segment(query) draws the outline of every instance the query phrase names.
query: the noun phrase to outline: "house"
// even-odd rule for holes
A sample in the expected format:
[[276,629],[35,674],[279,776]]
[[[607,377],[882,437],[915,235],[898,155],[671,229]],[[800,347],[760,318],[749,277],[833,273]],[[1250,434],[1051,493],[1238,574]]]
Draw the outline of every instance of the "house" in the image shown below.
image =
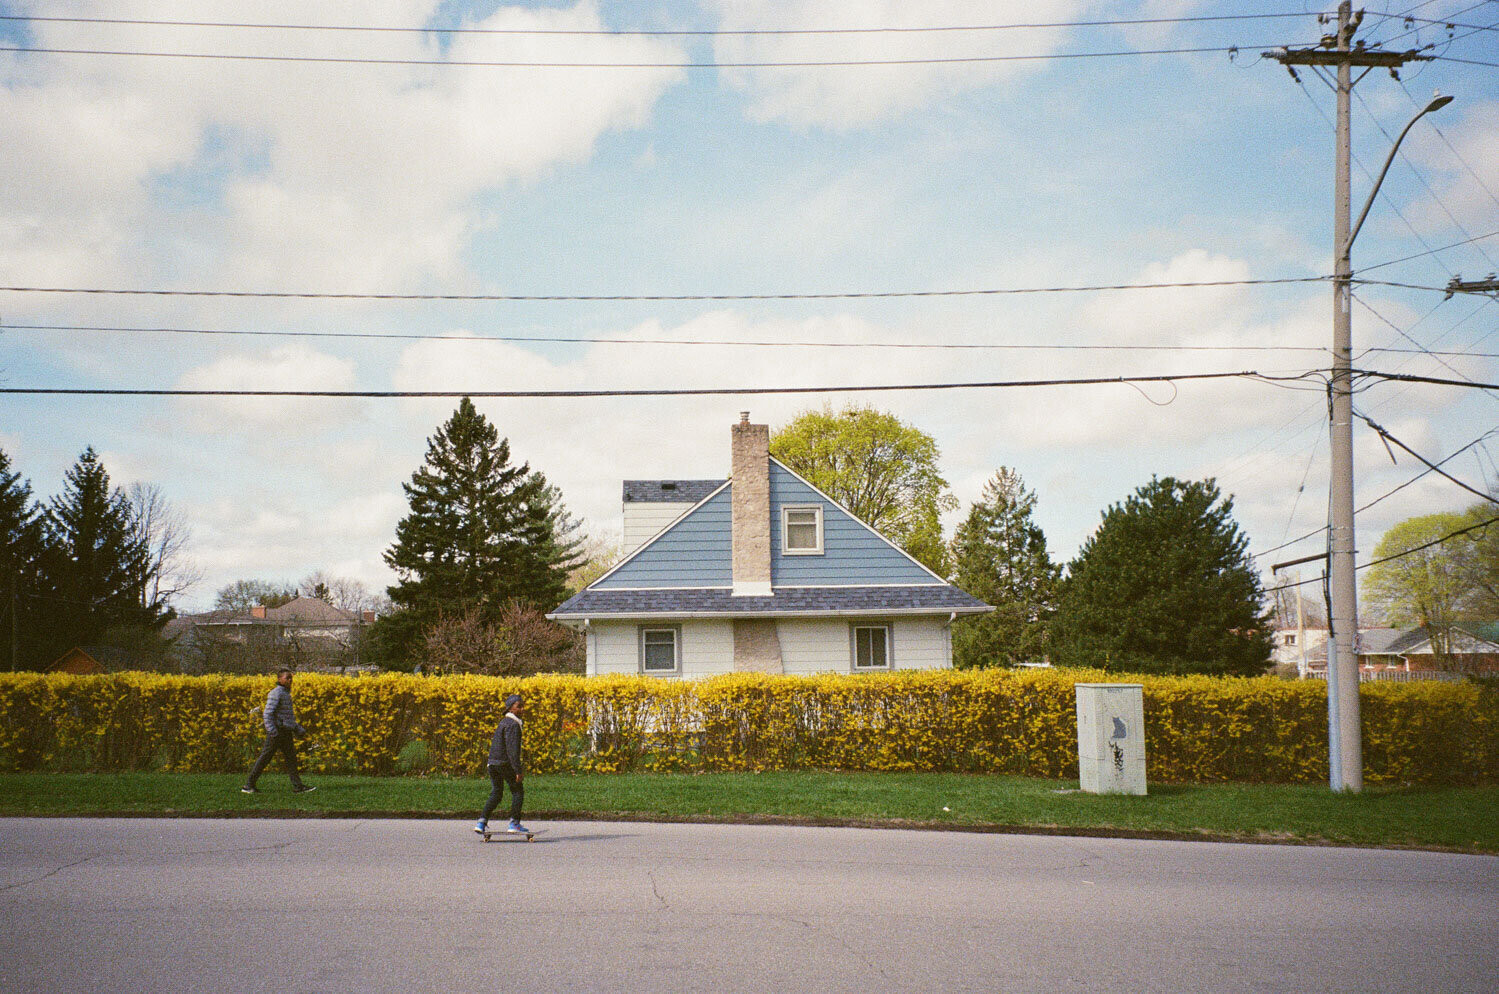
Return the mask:
[[769,454],[769,426],[749,423],[747,412],[731,430],[731,477],[727,480],[626,481],[622,489],[627,555],[614,567],[547,616],[585,632],[587,673],[691,678],[741,671],[795,674],[838,673],[950,668],[952,622],[958,617],[985,613],[994,609],[943,580]]
[[1499,675],[1499,623],[1489,623],[1455,625],[1450,633],[1448,651],[1443,659],[1434,652],[1430,633],[1424,628],[1377,630],[1381,637],[1369,638],[1367,634],[1361,634],[1359,659],[1361,671],[1367,673],[1402,672],[1412,673],[1444,670],[1448,672]]
[[105,645],[90,645],[71,648],[49,666],[47,672],[67,673],[77,675],[89,675],[130,670],[155,668],[153,659],[128,649]]
[[344,667],[357,664],[361,629],[375,620],[375,612],[342,610],[318,598],[298,597],[275,608],[257,604],[245,611],[220,610],[181,617],[168,626],[168,634],[176,634],[193,668],[215,669],[223,666],[261,668],[273,665]]
[[1276,628],[1272,638],[1272,662],[1279,667],[1295,667],[1299,676],[1304,677],[1313,669],[1325,669],[1328,631],[1325,627],[1301,627]]
[[48,672],[65,673],[77,675],[90,675],[106,673],[106,667],[90,652],[81,647],[74,647],[65,653],[48,667]]

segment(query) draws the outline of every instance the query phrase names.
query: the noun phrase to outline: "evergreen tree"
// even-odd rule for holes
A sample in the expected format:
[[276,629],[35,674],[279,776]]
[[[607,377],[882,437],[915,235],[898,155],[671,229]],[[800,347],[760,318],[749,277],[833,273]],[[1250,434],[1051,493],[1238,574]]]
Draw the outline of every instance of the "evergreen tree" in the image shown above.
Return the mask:
[[46,541],[40,511],[33,501],[29,484],[12,470],[9,457],[0,449],[0,562],[0,575],[6,582],[0,590],[0,660],[4,669],[37,668],[51,661],[43,657],[46,646],[45,587],[42,572]]
[[1041,660],[1047,654],[1047,627],[1055,607],[1061,568],[1049,558],[1044,534],[1031,518],[1037,499],[1017,473],[1003,466],[985,485],[982,495],[956,530],[951,546],[955,585],[997,608],[993,613],[960,620],[952,628],[953,661],[958,668],[1013,665],[1021,662]]
[[148,597],[145,589],[150,573],[150,549],[132,520],[129,502],[123,492],[110,486],[109,475],[90,446],[66,475],[63,493],[53,498],[44,516],[49,545],[46,561],[52,597],[50,635],[59,654],[71,646],[98,643],[107,632],[132,641],[143,633],[158,633],[172,615],[165,605]]
[[1222,498],[1214,481],[1184,482],[1168,477],[1150,481],[1124,502],[1110,507],[1069,568],[1052,627],[1054,661],[1067,665],[1099,667],[1107,670],[1148,673],[1262,674],[1268,665],[1270,638],[1258,573],[1247,553],[1247,540],[1232,519],[1232,498]]
[[512,601],[549,611],[565,598],[567,574],[578,563],[580,543],[557,490],[527,464],[512,465],[509,445],[465,396],[451,418],[429,440],[425,462],[403,486],[411,509],[397,526],[395,543],[384,553],[384,561],[396,572],[399,582],[388,590],[398,610],[382,621],[378,640],[386,653],[405,658],[439,616],[477,607],[490,622]]

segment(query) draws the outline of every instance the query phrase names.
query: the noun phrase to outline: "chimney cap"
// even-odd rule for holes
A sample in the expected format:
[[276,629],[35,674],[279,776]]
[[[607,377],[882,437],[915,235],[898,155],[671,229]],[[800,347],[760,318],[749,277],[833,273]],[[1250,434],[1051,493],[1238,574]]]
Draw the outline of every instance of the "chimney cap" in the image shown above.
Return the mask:
[[750,411],[740,411],[740,425],[748,425],[749,423]]

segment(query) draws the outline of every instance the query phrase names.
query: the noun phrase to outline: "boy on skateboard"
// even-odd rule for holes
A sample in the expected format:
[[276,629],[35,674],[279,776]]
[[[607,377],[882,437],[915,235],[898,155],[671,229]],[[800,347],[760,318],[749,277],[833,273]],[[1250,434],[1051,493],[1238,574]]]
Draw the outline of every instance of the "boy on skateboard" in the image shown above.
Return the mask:
[[506,832],[513,834],[534,834],[520,822],[523,804],[522,719],[523,701],[519,694],[511,694],[504,700],[505,711],[494,734],[488,757],[487,767],[492,786],[491,792],[473,831],[481,835],[487,834],[488,818],[501,801],[504,789],[507,784],[511,792],[510,816]]

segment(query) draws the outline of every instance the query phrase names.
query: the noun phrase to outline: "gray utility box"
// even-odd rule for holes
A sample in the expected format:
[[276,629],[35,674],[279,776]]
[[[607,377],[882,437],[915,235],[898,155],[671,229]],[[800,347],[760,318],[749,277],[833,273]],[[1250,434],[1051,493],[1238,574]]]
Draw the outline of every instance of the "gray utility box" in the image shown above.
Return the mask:
[[1076,684],[1076,695],[1080,784],[1083,792],[1146,795],[1146,780],[1143,711],[1143,686],[1136,684]]

